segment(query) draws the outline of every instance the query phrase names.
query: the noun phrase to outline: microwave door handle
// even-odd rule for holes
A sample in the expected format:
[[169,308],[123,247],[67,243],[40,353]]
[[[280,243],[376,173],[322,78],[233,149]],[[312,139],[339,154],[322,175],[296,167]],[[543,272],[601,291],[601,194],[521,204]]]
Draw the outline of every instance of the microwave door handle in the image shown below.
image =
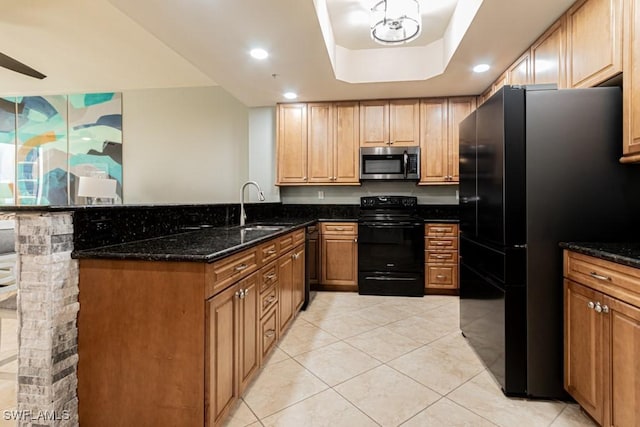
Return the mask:
[[407,151],[405,150],[403,155],[404,161],[404,178],[407,179],[408,175],[408,164],[409,156]]

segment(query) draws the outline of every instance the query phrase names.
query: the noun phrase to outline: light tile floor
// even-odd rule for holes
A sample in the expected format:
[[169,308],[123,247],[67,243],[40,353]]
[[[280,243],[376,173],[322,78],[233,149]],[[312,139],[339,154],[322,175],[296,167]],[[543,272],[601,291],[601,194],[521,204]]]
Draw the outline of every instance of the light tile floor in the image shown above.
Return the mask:
[[261,372],[244,394],[226,423],[228,427],[247,426],[303,427],[312,426],[340,427],[393,426],[419,427],[426,426],[594,426],[577,405],[554,401],[534,401],[506,398],[461,334],[458,327],[458,297],[428,296],[421,298],[362,296],[355,293],[322,292],[317,294],[308,310],[300,313],[287,333],[270,356]]

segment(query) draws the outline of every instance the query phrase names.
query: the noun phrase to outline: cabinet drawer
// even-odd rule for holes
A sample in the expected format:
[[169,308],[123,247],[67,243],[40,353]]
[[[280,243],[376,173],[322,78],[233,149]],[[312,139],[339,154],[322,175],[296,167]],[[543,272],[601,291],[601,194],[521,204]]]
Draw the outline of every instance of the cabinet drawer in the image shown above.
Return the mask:
[[351,235],[357,235],[357,223],[344,223],[332,222],[330,223],[321,223],[321,234],[325,235],[329,234],[336,235],[334,234]]
[[634,305],[640,307],[640,269],[635,268],[577,253],[569,251],[565,251],[564,276],[574,281],[588,286],[596,290]]
[[206,297],[210,297],[221,291],[236,281],[244,277],[258,269],[258,263],[257,248],[252,248],[207,265],[205,271]]
[[425,263],[440,264],[446,263],[447,264],[458,264],[458,251],[432,250],[426,250],[425,253]]
[[457,269],[457,265],[439,265],[435,266],[431,265],[426,265],[425,268],[426,273],[427,287],[438,288],[458,289]]
[[259,262],[261,266],[263,266],[268,263],[276,259],[277,259],[279,253],[278,250],[278,242],[276,238],[260,245],[257,250],[258,250]]
[[458,250],[458,237],[425,237],[425,249],[430,250]]
[[278,281],[278,269],[277,264],[278,263],[274,262],[264,267],[260,271],[260,276],[261,280],[260,285],[260,293],[265,291]]
[[261,294],[260,298],[259,317],[261,318],[277,304],[277,283],[274,283],[271,287]]
[[458,224],[434,224],[425,224],[425,236],[448,237],[458,237]]
[[296,246],[305,240],[305,229],[301,229],[290,233],[280,238],[279,241],[278,251],[279,255],[283,254]]
[[271,311],[266,314],[260,323],[260,336],[261,366],[263,361],[274,347],[278,339],[277,316],[277,304]]

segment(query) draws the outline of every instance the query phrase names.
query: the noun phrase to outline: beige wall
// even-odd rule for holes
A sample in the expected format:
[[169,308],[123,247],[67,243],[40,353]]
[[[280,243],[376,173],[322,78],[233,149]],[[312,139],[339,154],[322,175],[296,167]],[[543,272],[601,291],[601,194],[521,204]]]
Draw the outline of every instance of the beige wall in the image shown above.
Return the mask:
[[240,186],[248,177],[248,147],[249,109],[219,86],[205,87],[138,90],[123,92],[123,186],[124,204],[146,203],[237,203]]

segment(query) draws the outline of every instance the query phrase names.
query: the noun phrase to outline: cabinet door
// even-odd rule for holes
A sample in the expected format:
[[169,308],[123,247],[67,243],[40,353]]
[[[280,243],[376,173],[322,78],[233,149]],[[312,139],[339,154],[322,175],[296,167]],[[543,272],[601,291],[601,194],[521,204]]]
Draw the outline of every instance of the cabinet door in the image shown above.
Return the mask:
[[564,378],[564,387],[576,400],[599,424],[603,424],[604,417],[605,381],[604,362],[606,337],[604,336],[605,328],[604,322],[607,317],[595,311],[592,305],[598,302],[603,302],[603,295],[586,287],[569,280],[564,280],[564,339],[565,343]]
[[293,252],[286,254],[279,259],[279,296],[278,300],[279,316],[279,324],[280,332],[283,332],[289,324],[293,317],[293,285],[294,281],[293,276]]
[[307,179],[307,113],[306,104],[279,104],[277,111],[277,142],[278,176],[277,180],[279,184],[297,183],[305,183]]
[[521,57],[516,60],[508,70],[508,74],[509,84],[514,85],[524,85],[532,83],[530,71],[530,52],[526,51]]
[[592,87],[614,76],[622,71],[622,0],[583,0],[578,2],[567,11],[567,84],[569,88]]
[[640,162],[640,52],[638,48],[640,44],[640,0],[624,0],[624,11],[625,23],[624,27],[623,66],[624,74],[623,97],[623,162]]
[[611,407],[611,426],[636,426],[640,425],[640,373],[640,365],[638,351],[640,347],[640,309],[612,298],[607,298],[606,302],[610,309],[610,347],[611,391],[610,395]]
[[565,17],[564,15],[550,27],[532,46],[531,50],[532,70],[533,84],[556,83],[558,88],[566,88],[565,79],[565,54],[566,48]]
[[476,101],[475,97],[457,97],[448,99],[448,182],[455,183],[459,182],[459,124],[464,119],[476,108]]
[[387,146],[389,141],[389,105],[387,101],[362,101],[359,106],[360,112],[360,147],[375,146]]
[[236,293],[239,289],[236,285],[231,287],[207,301],[206,355],[205,371],[206,381],[206,394],[205,411],[208,425],[213,426],[223,417],[233,405],[238,395],[238,387],[236,381],[237,338],[235,332],[235,325],[237,314]]
[[333,107],[331,103],[310,103],[307,105],[308,123],[308,155],[307,159],[308,183],[332,183],[334,175],[333,154]]
[[359,183],[359,124],[360,116],[358,102],[344,102],[334,104],[335,119],[334,122],[334,131],[333,166],[334,164],[333,182],[342,183]]
[[293,277],[293,308],[295,314],[298,311],[304,302],[305,272],[305,250],[304,245],[299,245],[293,252],[293,265],[292,269]]
[[391,100],[389,106],[389,139],[390,145],[401,146],[419,146],[419,141],[420,128],[419,125],[420,121],[419,116],[419,100],[415,99],[405,99],[401,100]]
[[420,109],[421,137],[421,173],[420,184],[444,183],[449,173],[448,167],[449,161],[447,108],[448,108],[447,98],[422,99]]
[[309,251],[304,255],[310,259],[309,266],[309,276],[311,285],[318,284],[319,282],[319,263],[318,265],[319,257],[319,241],[316,237],[309,240],[309,246],[308,244]]
[[322,261],[321,274],[321,283],[325,285],[357,285],[357,249],[356,236],[352,235],[323,235],[321,238],[321,257]]
[[492,86],[492,93],[496,93],[499,89],[508,84],[509,84],[509,75],[508,71],[505,71],[502,75],[498,77]]
[[238,299],[238,322],[237,327],[238,335],[238,376],[239,388],[238,393],[241,394],[257,369],[259,365],[258,305],[259,297],[259,274],[256,272],[241,281],[238,285],[241,295]]

